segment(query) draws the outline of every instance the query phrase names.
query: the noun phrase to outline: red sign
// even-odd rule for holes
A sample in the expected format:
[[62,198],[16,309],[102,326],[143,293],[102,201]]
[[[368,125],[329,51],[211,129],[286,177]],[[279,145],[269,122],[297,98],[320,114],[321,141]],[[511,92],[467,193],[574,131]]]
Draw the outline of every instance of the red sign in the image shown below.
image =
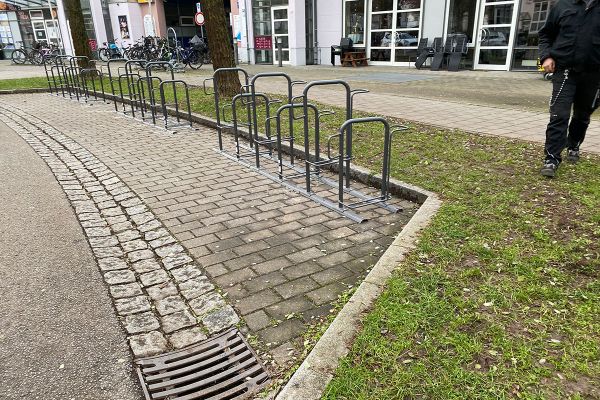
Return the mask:
[[256,50],[272,50],[273,47],[272,36],[255,36],[254,41],[254,46]]
[[194,19],[195,23],[197,26],[201,26],[204,25],[205,19],[205,18],[202,12],[197,12],[195,15]]
[[97,45],[97,41],[94,39],[88,39],[88,44],[90,48],[91,51],[96,51],[98,49]]

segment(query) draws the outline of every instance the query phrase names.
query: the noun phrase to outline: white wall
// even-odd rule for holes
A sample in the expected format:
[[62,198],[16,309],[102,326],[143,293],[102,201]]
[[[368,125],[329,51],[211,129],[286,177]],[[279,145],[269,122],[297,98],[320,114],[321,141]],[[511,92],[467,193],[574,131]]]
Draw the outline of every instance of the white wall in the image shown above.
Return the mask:
[[73,47],[70,30],[66,17],[64,10],[64,5],[62,0],[57,0],[57,5],[59,26],[60,30],[59,34],[63,43],[64,49],[66,55],[74,55]]
[[332,45],[339,45],[343,30],[342,21],[342,1],[321,0],[317,0],[317,38],[320,64],[330,64],[330,49]]
[[[122,3],[109,3],[109,11],[113,32],[116,39],[118,39],[119,45],[129,45],[144,36],[144,28],[143,17],[140,6],[136,3],[120,2]],[[125,14],[127,16],[130,38],[127,40],[121,40],[120,30],[118,17]]]
[[440,0],[423,0],[423,22],[421,34],[421,37],[428,38],[431,43],[434,37],[442,37],[444,33],[445,11],[448,6],[448,1]]
[[103,16],[102,8],[100,0],[90,0],[90,5],[93,22],[95,30],[97,44],[99,48],[102,47],[103,43],[107,41],[106,29]]
[[306,42],[305,9],[305,5],[303,0],[289,0],[288,17],[289,38],[290,52],[290,63],[293,65],[306,65]]

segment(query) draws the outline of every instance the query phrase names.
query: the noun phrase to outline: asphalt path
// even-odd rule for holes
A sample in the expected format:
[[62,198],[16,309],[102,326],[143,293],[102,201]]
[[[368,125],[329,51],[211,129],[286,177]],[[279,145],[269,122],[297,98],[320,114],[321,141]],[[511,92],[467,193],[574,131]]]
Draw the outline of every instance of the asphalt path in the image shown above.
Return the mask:
[[81,228],[64,194],[46,164],[15,132],[0,121],[0,399],[88,400],[123,400],[143,398],[132,371],[130,354],[125,335],[118,322],[101,276]]

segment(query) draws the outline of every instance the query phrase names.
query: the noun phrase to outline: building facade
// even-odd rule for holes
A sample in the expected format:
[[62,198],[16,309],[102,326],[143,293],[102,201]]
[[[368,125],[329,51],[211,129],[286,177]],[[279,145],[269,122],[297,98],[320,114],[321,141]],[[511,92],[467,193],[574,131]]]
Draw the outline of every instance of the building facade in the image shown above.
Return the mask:
[[240,51],[247,54],[246,58],[253,63],[277,63],[276,42],[281,41],[283,45],[283,62],[294,65],[325,64],[330,63],[330,46],[339,44],[341,37],[351,37],[355,47],[364,48],[371,65],[407,65],[415,59],[419,39],[428,38],[430,44],[436,36],[445,39],[448,35],[463,34],[468,37],[468,53],[464,62],[468,68],[491,70],[527,70],[536,68],[537,58],[538,32],[545,22],[549,9],[557,0],[282,0],[237,0],[247,30]]

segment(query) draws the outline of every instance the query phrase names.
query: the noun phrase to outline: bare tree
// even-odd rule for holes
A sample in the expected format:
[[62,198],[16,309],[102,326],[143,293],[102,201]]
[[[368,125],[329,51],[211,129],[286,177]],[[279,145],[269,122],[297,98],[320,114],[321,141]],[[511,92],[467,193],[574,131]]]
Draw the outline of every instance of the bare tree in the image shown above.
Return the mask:
[[[235,67],[234,53],[232,43],[227,24],[223,0],[202,0],[202,6],[205,17],[205,23],[208,39],[208,43],[212,61],[213,70],[220,68]],[[237,73],[228,73],[219,75],[218,86],[217,90],[220,96],[231,97],[239,93],[241,84]]]
[[88,38],[84,23],[84,19],[81,6],[80,0],[65,0],[64,2],[69,23],[74,47],[75,55],[80,56],[85,56],[91,59],[91,50],[88,43]]

